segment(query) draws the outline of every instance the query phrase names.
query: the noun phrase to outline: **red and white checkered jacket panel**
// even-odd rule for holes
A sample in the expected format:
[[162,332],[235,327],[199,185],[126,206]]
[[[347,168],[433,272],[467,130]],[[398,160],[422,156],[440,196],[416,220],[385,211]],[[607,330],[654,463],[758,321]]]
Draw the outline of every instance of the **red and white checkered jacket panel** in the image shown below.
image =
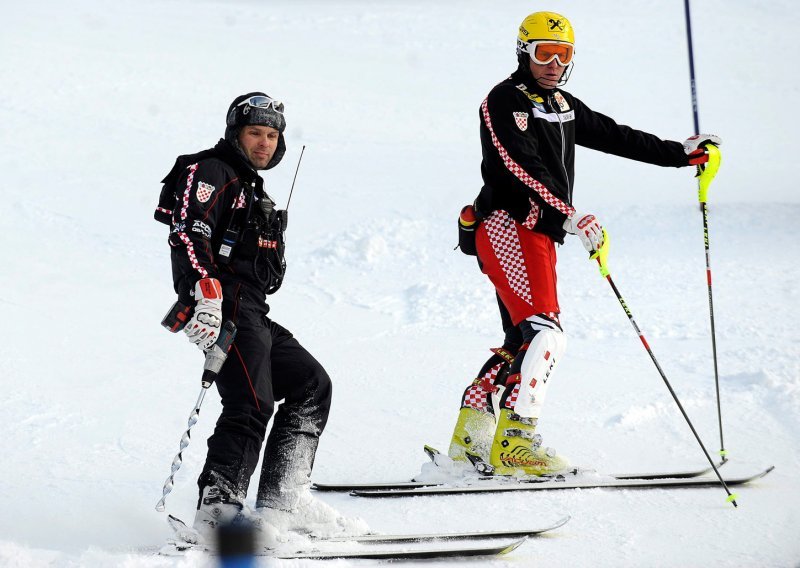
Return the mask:
[[524,227],[530,230],[533,230],[539,219],[540,207],[532,200],[534,199],[529,199],[530,206],[530,210],[528,216],[522,224]]
[[[198,262],[193,243],[188,235],[185,232],[181,231],[176,234],[185,245],[188,258],[192,267],[200,274],[201,278],[208,278],[208,271]],[[190,197],[195,173],[198,167],[199,163],[195,163],[188,167],[189,171],[187,176],[186,187],[183,196],[180,214],[180,221],[186,221]]]
[[188,167],[189,171],[187,176],[186,187],[184,193],[182,202],[182,206],[180,218],[182,220],[186,220],[189,205],[189,201],[191,193],[191,189],[193,184],[194,175],[198,167],[199,163],[195,163]]
[[208,273],[204,267],[198,262],[192,241],[190,239],[187,234],[179,231],[178,236],[186,246],[187,253],[191,266],[200,274],[202,278],[208,278]]
[[513,160],[498,139],[493,128],[488,108],[488,96],[482,103],[481,108],[484,122],[489,131],[491,138],[493,144],[497,150],[507,169],[522,182],[541,196],[544,201],[561,212],[570,217],[574,214],[575,210],[550,192],[544,185],[535,179],[522,168],[518,163]]

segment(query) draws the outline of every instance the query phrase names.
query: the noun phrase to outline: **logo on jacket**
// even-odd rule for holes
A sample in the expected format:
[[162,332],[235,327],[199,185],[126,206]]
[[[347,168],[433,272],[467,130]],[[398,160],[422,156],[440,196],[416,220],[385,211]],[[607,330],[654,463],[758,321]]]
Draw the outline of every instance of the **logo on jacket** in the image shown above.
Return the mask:
[[556,91],[554,94],[554,98],[559,107],[560,111],[566,111],[570,109],[569,104],[560,92]]
[[199,181],[198,183],[196,195],[199,202],[206,203],[210,198],[212,194],[215,190],[215,186]]
[[528,127],[528,113],[524,112],[513,112],[513,116],[518,127],[521,131],[526,131]]
[[203,222],[199,220],[195,220],[192,227],[192,231],[200,234],[207,239],[211,239],[212,232],[210,226]]
[[531,93],[527,90],[527,86],[523,83],[516,86],[517,89],[521,91],[527,96],[529,100],[533,101],[535,103],[544,103],[544,99],[539,95],[535,93]]

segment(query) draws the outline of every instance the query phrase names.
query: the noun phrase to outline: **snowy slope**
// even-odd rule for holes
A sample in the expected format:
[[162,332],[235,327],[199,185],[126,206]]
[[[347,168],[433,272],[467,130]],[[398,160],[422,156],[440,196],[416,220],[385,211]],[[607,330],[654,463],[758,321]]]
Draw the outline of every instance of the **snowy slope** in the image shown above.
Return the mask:
[[[516,26],[528,12],[549,7],[567,14],[578,31],[578,61],[568,88],[593,108],[633,125],[679,141],[692,131],[682,4],[650,1],[583,2],[393,2],[126,2],[44,1],[3,6],[0,39],[0,167],[4,180],[0,204],[3,380],[0,497],[0,566],[194,566],[207,562],[199,557],[179,562],[149,555],[169,534],[162,515],[153,510],[199,388],[200,357],[183,338],[165,333],[157,324],[173,300],[164,227],[150,220],[161,180],[177,154],[202,149],[222,135],[226,105],[239,93],[259,88],[286,101],[289,149],[283,165],[266,176],[268,188],[284,205],[301,145],[308,145],[291,206],[287,280],[271,302],[273,318],[290,328],[327,368],[335,382],[334,408],[317,457],[317,481],[386,480],[416,473],[424,460],[424,442],[446,449],[462,390],[501,337],[492,290],[470,259],[454,251],[456,211],[473,198],[480,184],[477,107],[488,89],[513,69]],[[348,514],[361,515],[377,531],[470,530],[539,525],[571,513],[573,520],[551,536],[531,541],[495,566],[793,566],[800,562],[797,433],[800,429],[800,352],[795,318],[800,272],[793,226],[800,212],[794,181],[796,114],[791,108],[800,84],[787,65],[799,52],[788,36],[800,19],[793,2],[696,2],[694,14],[701,127],[724,136],[724,166],[712,188],[711,236],[725,440],[732,475],[775,463],[771,476],[740,491],[740,508],[726,506],[721,489],[612,493],[593,490],[543,495],[453,497],[365,503],[340,494],[322,497]],[[710,451],[719,449],[703,258],[702,224],[690,171],[661,169],[579,149],[576,205],[596,213],[612,233],[611,272]],[[705,460],[616,300],[576,241],[559,249],[560,298],[570,346],[548,397],[541,433],[576,464],[612,471],[699,467]],[[196,496],[195,481],[219,404],[215,393],[207,397],[167,510],[190,519]],[[747,38],[760,37],[766,21],[772,50],[764,55]]]

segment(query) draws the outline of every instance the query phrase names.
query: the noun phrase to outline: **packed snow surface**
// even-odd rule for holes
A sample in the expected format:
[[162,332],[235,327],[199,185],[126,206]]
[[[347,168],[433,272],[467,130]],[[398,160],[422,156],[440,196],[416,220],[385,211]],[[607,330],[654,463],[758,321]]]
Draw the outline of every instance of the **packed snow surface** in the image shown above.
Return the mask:
[[[314,481],[399,481],[421,470],[423,443],[446,450],[463,390],[502,336],[492,288],[471,259],[454,251],[456,214],[479,190],[478,106],[489,89],[513,70],[516,27],[527,13],[543,8],[569,16],[577,33],[576,66],[567,88],[594,109],[671,140],[693,133],[683,3],[625,0],[599,2],[245,1],[41,1],[3,4],[0,37],[0,164],[3,198],[0,202],[3,396],[0,402],[0,566],[206,566],[213,561],[198,553],[179,560],[152,555],[170,534],[163,514],[153,510],[199,389],[201,357],[182,335],[168,335],[158,323],[173,301],[165,227],[151,220],[159,188],[176,155],[210,147],[223,134],[226,105],[238,94],[261,89],[286,102],[288,152],[281,166],[265,174],[269,191],[285,207],[300,148],[307,146],[290,209],[287,276],[282,290],[270,300],[272,318],[289,328],[326,367],[334,380],[334,407],[317,456]],[[800,421],[798,202],[796,180],[797,74],[789,71],[799,52],[791,37],[800,20],[795,3],[709,0],[692,5],[701,129],[722,135],[724,164],[710,191],[710,229],[724,442],[732,461],[722,471],[732,475],[777,466],[766,479],[737,489],[739,509],[729,505],[721,488],[641,491],[592,490],[362,501],[346,495],[324,494],[318,498],[383,533],[539,527],[571,514],[571,522],[546,537],[532,539],[512,554],[481,566],[795,566],[800,562],[798,460]],[[690,169],[662,169],[582,149],[577,154],[576,207],[596,214],[611,233],[611,274],[712,456],[720,449],[701,219]],[[539,432],[574,464],[604,472],[702,468],[706,459],[607,284],[574,237],[559,249],[559,294],[569,346],[549,392]],[[191,521],[196,499],[195,482],[220,403],[214,390],[206,399],[167,505],[167,511]],[[312,566],[310,561],[267,561],[268,566]]]

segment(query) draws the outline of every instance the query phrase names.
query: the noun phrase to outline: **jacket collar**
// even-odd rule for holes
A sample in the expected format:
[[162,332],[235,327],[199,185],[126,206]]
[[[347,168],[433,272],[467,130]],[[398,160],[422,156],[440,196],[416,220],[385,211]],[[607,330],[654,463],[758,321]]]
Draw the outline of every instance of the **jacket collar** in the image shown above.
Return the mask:
[[239,149],[234,147],[222,137],[215,146],[214,150],[219,153],[220,157],[236,170],[240,177],[246,177],[250,178],[259,177],[255,170]]

